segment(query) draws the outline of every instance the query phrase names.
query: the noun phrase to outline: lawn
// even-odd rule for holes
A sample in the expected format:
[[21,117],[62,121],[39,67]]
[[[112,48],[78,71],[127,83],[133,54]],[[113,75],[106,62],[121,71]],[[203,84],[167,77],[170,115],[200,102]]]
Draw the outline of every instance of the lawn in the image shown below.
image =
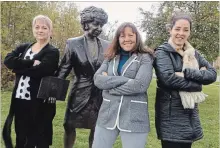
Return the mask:
[[[200,104],[200,115],[202,127],[203,127],[204,135],[203,139],[194,143],[192,147],[195,148],[219,148],[219,87],[220,86],[216,85],[203,86],[203,92],[209,95],[206,101]],[[154,120],[154,108],[155,96],[156,84],[154,78],[151,83],[150,87],[148,91],[149,99],[148,98],[149,104],[149,111],[150,115],[151,131],[148,137],[148,142],[145,148],[160,148],[160,141],[156,139],[156,134]],[[57,113],[54,120],[54,129],[53,146],[50,148],[63,148],[63,120],[64,114],[65,112],[66,102],[57,102]],[[2,127],[9,109],[11,92],[1,92],[1,127]],[[88,140],[89,130],[83,129],[77,129],[77,136],[75,148],[88,148]],[[120,138],[118,138],[113,148],[122,148]],[[14,126],[12,132],[13,141],[15,141]],[[3,148],[3,142],[1,142],[1,147]]]

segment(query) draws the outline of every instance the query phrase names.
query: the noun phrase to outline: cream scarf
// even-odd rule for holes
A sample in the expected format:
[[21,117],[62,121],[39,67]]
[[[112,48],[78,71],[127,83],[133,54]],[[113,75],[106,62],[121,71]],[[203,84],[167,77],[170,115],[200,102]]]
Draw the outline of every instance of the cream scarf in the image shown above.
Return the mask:
[[[183,58],[183,66],[182,70],[183,72],[185,68],[189,68],[198,69],[199,71],[199,67],[197,59],[195,57],[195,50],[187,40],[184,47],[184,52],[182,49],[176,50]],[[179,91],[179,92],[184,109],[193,109],[195,107],[195,103],[199,103],[204,101],[207,96],[207,95],[202,92],[193,92]],[[171,40],[170,38],[168,42],[175,50],[175,46]]]

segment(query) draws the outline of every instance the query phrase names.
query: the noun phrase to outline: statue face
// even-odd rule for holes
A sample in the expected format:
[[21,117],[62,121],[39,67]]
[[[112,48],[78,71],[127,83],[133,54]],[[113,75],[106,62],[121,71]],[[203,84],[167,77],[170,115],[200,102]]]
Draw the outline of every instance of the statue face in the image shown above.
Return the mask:
[[88,29],[87,32],[90,37],[95,37],[99,36],[102,31],[103,24],[99,22],[94,20],[94,21],[87,24],[88,25]]

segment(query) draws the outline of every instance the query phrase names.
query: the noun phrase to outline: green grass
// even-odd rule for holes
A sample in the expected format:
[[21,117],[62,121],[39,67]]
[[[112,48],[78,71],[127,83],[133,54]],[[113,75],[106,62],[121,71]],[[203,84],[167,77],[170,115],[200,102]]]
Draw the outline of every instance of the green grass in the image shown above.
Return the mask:
[[217,75],[220,76],[220,69],[217,69]]
[[[200,104],[200,116],[202,127],[203,127],[204,135],[203,139],[198,141],[193,144],[192,148],[218,148],[219,144],[219,95],[218,90],[219,92],[219,87],[215,85],[203,86],[203,92],[209,95],[206,101]],[[149,110],[151,127],[151,131],[148,137],[148,142],[145,148],[160,148],[160,141],[157,139],[156,134],[154,120],[154,108],[155,96],[156,84],[154,79],[152,82],[148,91],[149,99],[148,98],[149,104]],[[54,126],[53,146],[50,148],[63,148],[63,135],[64,131],[63,126],[63,120],[66,106],[66,102],[57,102],[57,113],[53,122]],[[3,91],[1,95],[1,100],[2,106],[1,111],[1,127],[2,127],[9,109],[11,92],[5,92]],[[77,129],[77,136],[75,148],[88,148],[88,140],[89,130],[83,129]],[[122,148],[120,138],[118,138],[113,148]],[[12,136],[14,142],[15,140],[14,127],[13,125],[12,132]],[[1,142],[1,147],[3,148],[3,142]]]

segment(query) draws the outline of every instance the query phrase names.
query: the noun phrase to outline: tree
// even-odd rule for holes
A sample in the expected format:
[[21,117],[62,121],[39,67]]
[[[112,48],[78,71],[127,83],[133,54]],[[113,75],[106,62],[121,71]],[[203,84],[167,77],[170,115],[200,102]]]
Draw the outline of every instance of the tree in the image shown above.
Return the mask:
[[166,41],[169,35],[165,27],[171,16],[174,11],[179,10],[184,11],[188,13],[192,16],[193,21],[193,25],[190,40],[191,44],[197,49],[210,61],[214,60],[218,56],[219,44],[219,19],[218,2],[210,2],[188,1],[184,1],[179,2],[169,1],[164,1],[166,2],[161,2],[158,8],[158,13],[155,14],[151,12],[140,9],[140,12],[144,17],[141,24],[141,28],[146,32],[146,39],[145,43],[150,47],[155,48],[161,44]]
[[16,47],[19,43],[30,42],[36,41],[35,40],[32,34],[32,19],[37,15],[41,14],[46,15],[52,20],[53,24],[53,34],[54,32],[53,38],[51,41],[52,44],[59,48],[61,52],[61,56],[68,38],[75,37],[83,34],[83,33],[79,19],[79,12],[76,6],[73,2],[53,2],[39,1],[41,2],[33,1],[10,1],[6,2],[1,2],[1,66],[2,78],[1,85],[2,83],[2,88],[6,88],[10,86],[10,85],[14,79],[14,75],[4,66],[3,61],[6,54]]
[[118,26],[118,21],[117,20],[113,23],[111,23],[109,22],[103,26],[103,30],[101,34],[98,36],[101,38],[107,40],[111,42],[113,40],[114,34]]

